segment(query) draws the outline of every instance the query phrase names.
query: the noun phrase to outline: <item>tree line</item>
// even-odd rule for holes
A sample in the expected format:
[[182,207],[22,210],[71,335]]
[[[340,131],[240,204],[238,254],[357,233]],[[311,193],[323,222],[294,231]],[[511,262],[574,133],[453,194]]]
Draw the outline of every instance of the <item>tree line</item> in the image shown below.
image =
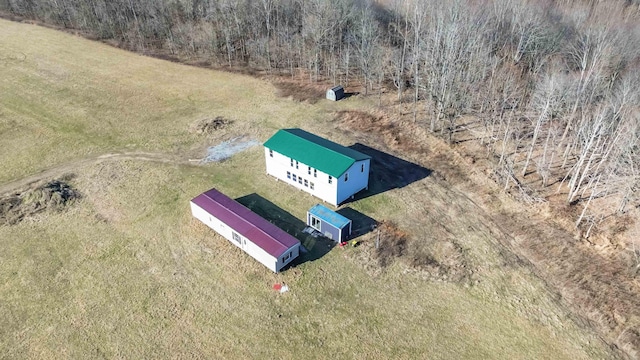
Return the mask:
[[183,59],[204,59],[218,65],[243,65],[283,74],[305,73],[311,82],[326,78],[334,83],[358,82],[366,92],[386,86],[397,92],[397,100],[412,105],[414,121],[454,144],[463,119],[473,116],[481,126],[474,129],[487,149],[495,156],[506,186],[537,174],[545,187],[554,186],[566,193],[567,204],[584,204],[576,225],[597,223],[598,217],[587,211],[592,200],[608,196],[618,202],[612,212],[623,213],[639,203],[640,169],[640,123],[638,116],[640,93],[640,0],[388,0],[83,0],[0,0],[0,11],[86,32],[99,39],[113,39],[136,51],[161,50]]

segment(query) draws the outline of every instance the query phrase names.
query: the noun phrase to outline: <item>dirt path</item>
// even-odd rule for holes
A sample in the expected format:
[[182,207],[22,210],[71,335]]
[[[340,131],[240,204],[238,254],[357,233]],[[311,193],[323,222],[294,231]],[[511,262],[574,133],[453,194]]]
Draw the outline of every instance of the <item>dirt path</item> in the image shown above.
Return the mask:
[[28,187],[32,184],[47,179],[58,177],[70,173],[83,166],[91,164],[117,160],[135,160],[161,163],[182,164],[189,164],[187,160],[181,159],[174,155],[161,153],[139,152],[123,152],[119,153],[110,153],[89,157],[60,164],[24,178],[5,183],[0,185],[0,195],[8,193]]

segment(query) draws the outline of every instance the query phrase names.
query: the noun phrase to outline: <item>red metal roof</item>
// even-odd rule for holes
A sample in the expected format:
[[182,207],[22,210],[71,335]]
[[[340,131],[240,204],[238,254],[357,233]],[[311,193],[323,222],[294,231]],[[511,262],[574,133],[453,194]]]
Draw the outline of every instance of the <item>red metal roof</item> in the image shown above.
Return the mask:
[[214,188],[192,199],[192,202],[223,222],[228,226],[257,245],[268,253],[277,258],[300,242],[295,238],[276,226],[236,201],[228,197]]

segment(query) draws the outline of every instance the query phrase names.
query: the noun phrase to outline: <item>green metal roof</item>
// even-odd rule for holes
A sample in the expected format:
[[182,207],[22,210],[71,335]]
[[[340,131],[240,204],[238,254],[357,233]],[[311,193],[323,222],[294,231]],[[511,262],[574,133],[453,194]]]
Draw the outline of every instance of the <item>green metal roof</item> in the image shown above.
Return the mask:
[[340,177],[354,162],[366,159],[370,159],[370,156],[361,153],[357,151],[343,146],[300,129],[295,128],[293,129],[281,129],[268,140],[264,144],[265,147],[326,173],[336,178]]

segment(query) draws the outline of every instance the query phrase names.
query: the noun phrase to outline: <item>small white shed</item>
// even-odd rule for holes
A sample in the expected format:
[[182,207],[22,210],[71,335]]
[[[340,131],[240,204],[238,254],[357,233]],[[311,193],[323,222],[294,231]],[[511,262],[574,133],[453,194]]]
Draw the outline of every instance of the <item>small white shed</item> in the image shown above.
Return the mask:
[[333,101],[337,101],[343,98],[344,98],[345,95],[343,87],[340,85],[338,85],[327,90],[326,94],[326,98]]
[[335,212],[320,204],[317,204],[307,211],[307,225],[320,232],[326,237],[339,242],[342,242],[347,240],[351,233],[352,227],[352,221],[349,219]]

